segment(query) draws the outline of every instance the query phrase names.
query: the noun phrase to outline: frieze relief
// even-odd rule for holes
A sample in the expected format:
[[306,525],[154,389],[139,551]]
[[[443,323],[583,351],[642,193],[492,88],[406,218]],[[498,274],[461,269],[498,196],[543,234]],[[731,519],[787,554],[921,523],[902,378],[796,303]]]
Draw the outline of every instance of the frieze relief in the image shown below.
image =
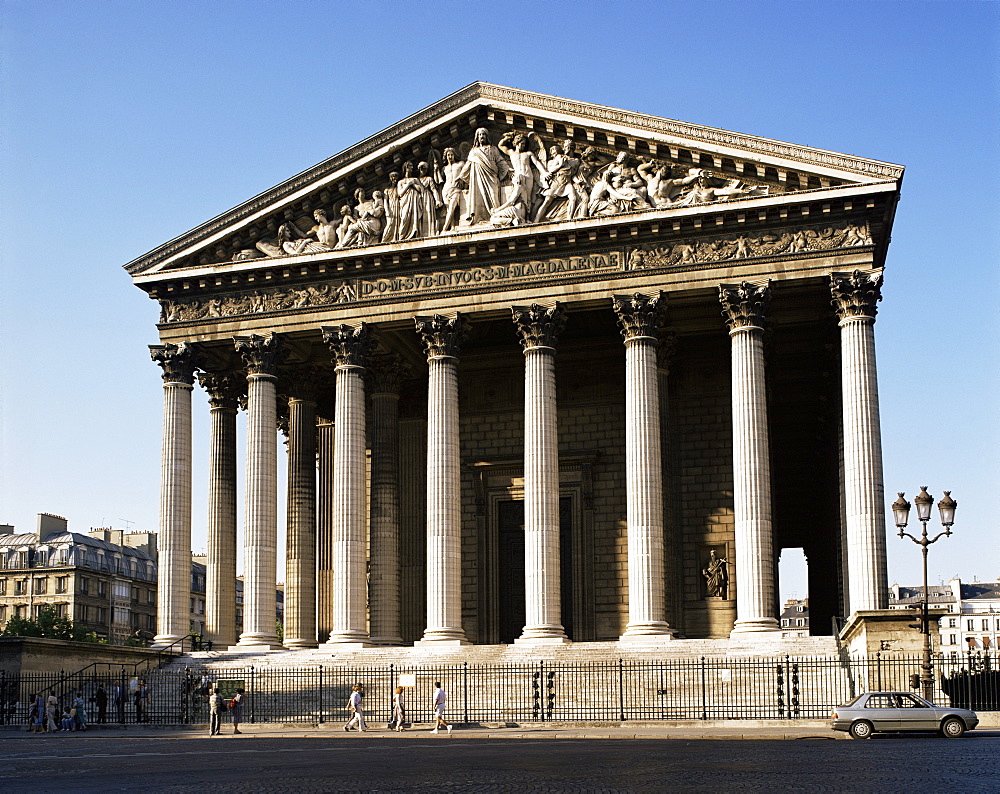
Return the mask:
[[703,241],[681,242],[673,244],[637,246],[629,251],[625,270],[635,270],[689,264],[700,264],[856,247],[873,245],[868,224],[839,226],[821,225],[805,227],[782,233],[734,234],[719,236]]

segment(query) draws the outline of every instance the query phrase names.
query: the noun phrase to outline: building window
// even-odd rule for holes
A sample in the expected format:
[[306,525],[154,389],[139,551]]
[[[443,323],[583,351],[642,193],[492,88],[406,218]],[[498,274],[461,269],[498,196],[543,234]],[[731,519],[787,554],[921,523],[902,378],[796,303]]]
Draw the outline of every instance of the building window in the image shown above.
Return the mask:
[[966,627],[968,631],[973,631],[974,629],[974,620],[968,618],[967,622]]
[[98,581],[98,596],[103,598],[107,596],[107,585],[106,581]]
[[953,645],[957,644],[957,638],[955,634],[949,634],[948,637],[948,644]]
[[35,558],[35,567],[44,567],[47,565],[48,557],[48,550],[37,550]]
[[34,594],[45,594],[47,590],[47,578],[41,577],[43,578],[34,578]]
[[0,604],[0,623],[6,622],[7,612],[7,606]]
[[27,580],[23,579],[19,579],[15,581],[15,595],[23,595],[27,593]]
[[80,594],[87,595],[89,591],[89,580],[85,577],[81,577],[80,584]]
[[5,595],[6,593],[6,583],[7,585],[6,579],[0,579],[0,595]]
[[14,608],[14,612],[16,617],[23,618],[25,615],[26,605],[16,605]]
[[58,616],[62,617],[66,617],[68,613],[68,604],[62,603],[56,605],[56,611]]
[[982,619],[982,631],[988,631],[989,629],[989,623],[988,619]]
[[115,599],[126,600],[130,598],[131,592],[131,588],[128,582],[115,582],[113,590]]
[[953,628],[957,627],[957,622],[955,618],[949,618],[948,623],[948,627]]
[[154,605],[156,600],[155,593],[154,589],[147,591],[147,603],[150,605]]
[[128,608],[119,607],[115,607],[113,612],[114,618],[114,623],[121,625],[130,625],[130,614]]
[[56,593],[66,593],[68,584],[68,576],[61,576],[56,578]]

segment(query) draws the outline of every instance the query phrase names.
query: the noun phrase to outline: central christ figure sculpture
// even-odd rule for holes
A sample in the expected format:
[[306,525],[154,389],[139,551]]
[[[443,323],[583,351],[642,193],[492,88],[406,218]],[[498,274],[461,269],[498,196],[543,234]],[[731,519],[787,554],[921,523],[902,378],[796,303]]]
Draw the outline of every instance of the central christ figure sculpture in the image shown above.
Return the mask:
[[474,145],[470,150],[461,177],[468,185],[468,221],[473,224],[489,222],[492,213],[502,202],[501,183],[511,170],[508,162],[498,148],[491,143],[488,132],[485,128],[477,128],[474,137]]

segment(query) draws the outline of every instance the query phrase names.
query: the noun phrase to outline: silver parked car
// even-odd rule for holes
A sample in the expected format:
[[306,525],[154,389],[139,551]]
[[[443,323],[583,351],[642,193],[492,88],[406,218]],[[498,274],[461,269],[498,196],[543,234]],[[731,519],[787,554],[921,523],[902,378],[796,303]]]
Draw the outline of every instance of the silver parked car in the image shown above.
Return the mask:
[[860,695],[848,703],[835,708],[831,716],[831,726],[833,730],[848,731],[854,739],[868,739],[875,732],[920,731],[937,731],[944,737],[957,738],[978,725],[979,719],[975,712],[967,709],[947,707],[938,707],[911,692],[871,692]]

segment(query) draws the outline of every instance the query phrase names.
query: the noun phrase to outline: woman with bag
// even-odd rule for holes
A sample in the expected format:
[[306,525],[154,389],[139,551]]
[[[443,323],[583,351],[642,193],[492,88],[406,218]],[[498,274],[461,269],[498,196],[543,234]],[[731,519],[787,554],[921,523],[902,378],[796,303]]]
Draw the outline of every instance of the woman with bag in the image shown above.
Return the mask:
[[401,686],[397,686],[393,699],[393,720],[389,727],[393,727],[398,732],[404,731],[403,724],[405,720],[404,688]]
[[231,700],[231,704],[232,721],[234,728],[234,734],[241,734],[238,728],[239,724],[242,720],[242,713],[244,698],[244,689],[241,688],[236,690],[236,693]]
[[363,708],[364,686],[360,683],[353,685],[353,690],[347,708],[353,715],[344,728],[345,731],[350,731],[351,727],[357,722],[359,732],[364,732],[368,730],[364,719]]

